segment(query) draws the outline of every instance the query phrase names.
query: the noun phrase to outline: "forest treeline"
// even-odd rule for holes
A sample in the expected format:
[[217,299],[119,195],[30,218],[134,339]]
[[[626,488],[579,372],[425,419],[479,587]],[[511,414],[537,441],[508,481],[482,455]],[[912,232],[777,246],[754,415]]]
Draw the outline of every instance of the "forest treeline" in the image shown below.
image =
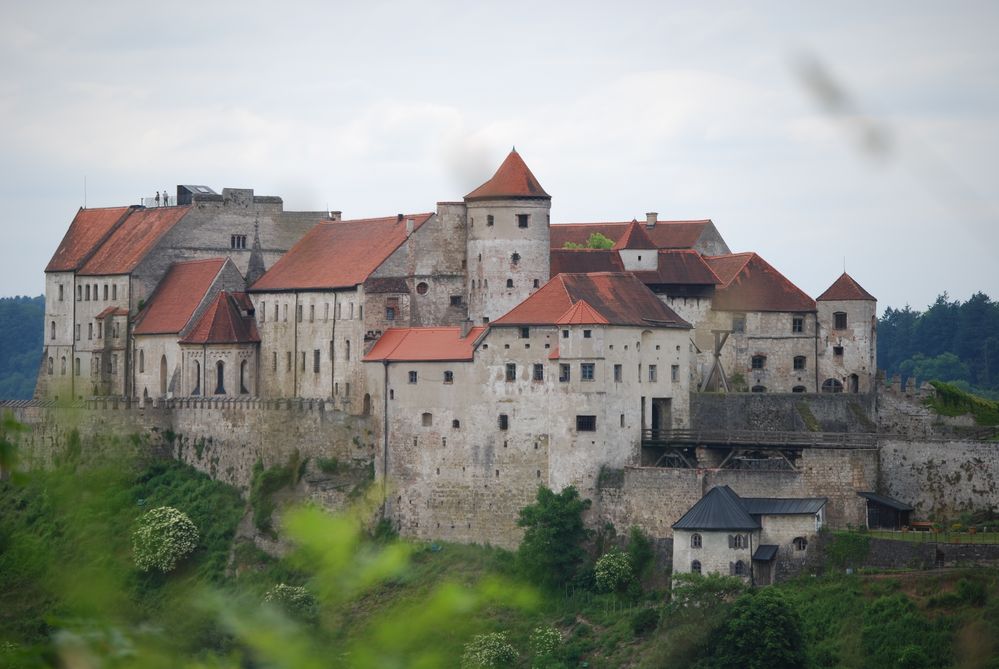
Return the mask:
[[878,341],[878,366],[890,375],[899,374],[903,377],[915,376],[919,380],[936,380],[949,382],[967,391],[994,399],[999,399],[999,304],[980,291],[964,302],[951,300],[945,292],[923,312],[911,309],[908,305],[901,309],[888,308],[879,320]]
[[32,397],[41,356],[43,342],[44,296],[31,297],[19,296],[0,298],[0,399],[27,399]]
[[[937,380],[950,382],[967,391],[993,399],[999,399],[999,304],[980,291],[964,302],[953,300],[945,293],[924,311],[914,310],[908,305],[900,309],[888,307],[879,321],[878,342],[878,367],[889,375],[914,376],[920,380]],[[43,341],[44,297],[0,298],[0,399],[26,399],[32,397]]]

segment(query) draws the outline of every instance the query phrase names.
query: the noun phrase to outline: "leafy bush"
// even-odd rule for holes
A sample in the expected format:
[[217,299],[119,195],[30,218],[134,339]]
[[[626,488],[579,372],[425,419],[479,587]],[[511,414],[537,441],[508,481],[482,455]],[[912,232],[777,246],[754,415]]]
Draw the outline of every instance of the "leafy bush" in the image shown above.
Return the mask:
[[529,639],[530,647],[535,656],[539,658],[549,658],[555,655],[562,643],[562,636],[557,628],[550,626],[542,626],[534,629],[531,634]]
[[627,547],[627,553],[631,561],[631,565],[636,578],[642,578],[651,566],[654,555],[652,543],[645,533],[639,527],[632,527],[629,532],[629,537]]
[[588,535],[581,516],[590,505],[590,500],[581,500],[575,487],[569,486],[557,494],[542,485],[538,490],[536,503],[525,507],[520,512],[517,525],[526,529],[517,553],[517,563],[522,572],[531,580],[539,584],[552,587],[561,585],[573,579],[584,556],[584,552],[581,545]]
[[650,608],[645,608],[638,611],[633,617],[631,623],[633,633],[637,636],[641,636],[656,629],[659,624],[660,614],[658,609]]
[[987,598],[987,591],[984,583],[978,580],[960,579],[956,586],[956,592],[960,600],[970,605],[980,607],[985,605]]
[[910,599],[903,594],[895,594],[890,596],[880,597],[867,605],[863,613],[862,644],[865,656],[865,667],[875,668],[908,666],[913,668],[950,666],[952,645],[951,622],[945,616],[931,621],[922,615]]
[[318,604],[315,596],[302,586],[293,586],[283,583],[272,587],[265,595],[264,601],[276,606],[291,617],[307,622],[314,622],[318,617]]
[[465,645],[464,651],[461,662],[462,669],[491,669],[510,666],[516,661],[518,654],[515,648],[509,643],[505,632],[498,632],[477,635]]
[[134,559],[137,567],[143,571],[148,571],[154,568],[165,573],[173,570],[178,562],[190,554],[196,548],[199,538],[198,530],[188,516],[175,508],[163,506],[152,509],[139,518],[138,525],[132,534]]
[[251,483],[250,502],[253,512],[254,524],[260,531],[273,534],[272,515],[277,506],[272,497],[275,492],[293,483],[294,473],[297,468],[291,465],[277,466],[265,469],[262,462],[258,460],[255,464],[253,470],[253,478]]
[[600,557],[597,561],[594,570],[597,589],[603,592],[620,592],[626,589],[635,579],[629,554],[613,550]]
[[870,549],[870,536],[855,532],[834,532],[831,540],[826,547],[826,560],[829,565],[838,569],[849,567],[856,568],[860,566],[867,557]]
[[805,658],[801,619],[794,607],[779,590],[771,587],[757,591],[750,591],[740,597],[729,610],[714,649],[714,667],[721,669],[798,669],[805,666]]

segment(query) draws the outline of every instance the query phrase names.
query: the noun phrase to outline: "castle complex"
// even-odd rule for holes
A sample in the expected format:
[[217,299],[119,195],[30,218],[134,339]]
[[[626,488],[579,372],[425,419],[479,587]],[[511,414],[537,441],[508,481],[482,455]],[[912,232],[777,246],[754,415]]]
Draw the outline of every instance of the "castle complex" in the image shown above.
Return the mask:
[[[435,211],[344,221],[339,212],[285,212],[280,198],[255,196],[251,190],[179,186],[175,206],[80,209],[46,269],[46,331],[37,398],[114,398],[169,406],[242,398],[248,401],[308,400],[362,421],[376,475],[392,483],[385,507],[403,533],[410,536],[508,544],[517,533],[515,509],[530,502],[538,485],[578,487],[584,495],[603,495],[602,517],[618,523],[642,525],[655,537],[671,537],[673,524],[714,483],[753,498],[780,493],[812,500],[832,524],[863,523],[864,503],[854,492],[877,488],[877,457],[865,446],[842,452],[761,443],[722,452],[673,437],[703,426],[697,410],[718,391],[799,396],[821,405],[824,396],[856,396],[850,407],[868,407],[875,387],[876,300],[845,272],[814,300],[754,252],[732,253],[712,221],[662,221],[655,212],[631,222],[552,224],[550,197],[516,151],[511,151],[492,178],[457,202],[438,202]],[[674,510],[657,514],[619,491],[642,484],[646,469],[659,469],[655,494],[677,500]],[[589,248],[595,232],[612,241],[612,248]],[[772,486],[757,474],[776,471],[783,484]],[[845,495],[831,490],[847,478]]]

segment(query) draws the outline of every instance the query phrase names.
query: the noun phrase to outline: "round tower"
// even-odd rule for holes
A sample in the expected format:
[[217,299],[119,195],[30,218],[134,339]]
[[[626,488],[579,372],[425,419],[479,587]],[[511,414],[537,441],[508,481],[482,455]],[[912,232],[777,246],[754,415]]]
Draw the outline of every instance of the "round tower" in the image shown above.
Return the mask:
[[464,197],[467,209],[467,286],[469,319],[476,323],[485,323],[502,316],[548,281],[550,266],[550,216],[551,196],[546,193],[515,149],[509,154],[492,178]]

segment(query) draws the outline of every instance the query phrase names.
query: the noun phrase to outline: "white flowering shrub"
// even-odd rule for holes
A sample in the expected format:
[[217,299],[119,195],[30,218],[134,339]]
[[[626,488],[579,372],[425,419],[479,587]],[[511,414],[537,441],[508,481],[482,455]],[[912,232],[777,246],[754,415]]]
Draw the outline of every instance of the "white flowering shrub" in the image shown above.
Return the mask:
[[318,619],[318,604],[315,596],[304,587],[300,586],[293,586],[282,583],[273,587],[265,594],[264,601],[281,608],[284,612],[293,617],[310,622]]
[[534,629],[529,640],[531,649],[536,656],[540,658],[551,657],[556,653],[562,642],[562,638],[561,634],[555,627],[549,626],[542,626]]
[[634,579],[634,575],[629,555],[613,549],[599,558],[594,568],[596,587],[603,592],[618,592],[627,588]]
[[516,660],[518,656],[516,649],[509,643],[505,632],[492,633],[476,635],[465,646],[461,664],[462,669],[494,669],[511,666]]
[[132,535],[134,561],[138,568],[146,572],[155,568],[165,573],[173,570],[178,562],[193,552],[199,541],[198,529],[186,514],[172,507],[157,507],[149,511],[139,518],[137,526]]

